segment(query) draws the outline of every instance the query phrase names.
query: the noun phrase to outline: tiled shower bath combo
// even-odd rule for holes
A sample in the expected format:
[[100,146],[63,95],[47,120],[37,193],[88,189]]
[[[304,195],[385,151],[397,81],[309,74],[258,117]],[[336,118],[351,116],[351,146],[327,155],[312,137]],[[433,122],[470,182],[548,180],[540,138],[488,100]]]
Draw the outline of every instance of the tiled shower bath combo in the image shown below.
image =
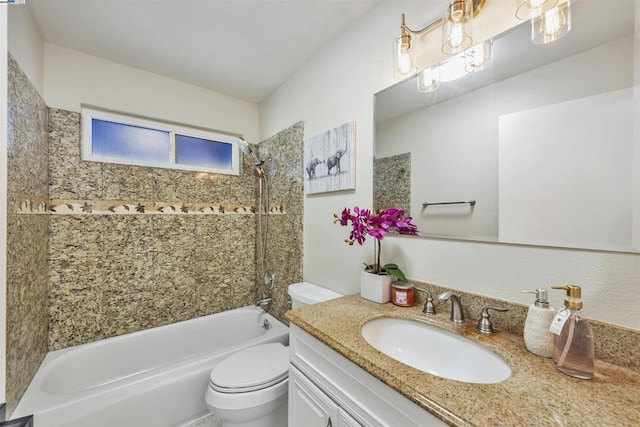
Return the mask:
[[[240,176],[223,175],[82,161],[80,155],[80,113],[47,107],[12,57],[9,61],[9,197],[7,313],[8,323],[7,350],[7,398],[10,411],[14,409],[47,352],[253,304],[268,293],[256,271],[256,181],[251,160],[244,156]],[[303,198],[302,163],[303,123],[298,123],[259,144],[260,156],[273,158],[276,173],[270,180],[269,238],[266,263],[275,274],[274,304],[266,309],[280,319],[287,308],[286,286],[302,279],[302,230]]]

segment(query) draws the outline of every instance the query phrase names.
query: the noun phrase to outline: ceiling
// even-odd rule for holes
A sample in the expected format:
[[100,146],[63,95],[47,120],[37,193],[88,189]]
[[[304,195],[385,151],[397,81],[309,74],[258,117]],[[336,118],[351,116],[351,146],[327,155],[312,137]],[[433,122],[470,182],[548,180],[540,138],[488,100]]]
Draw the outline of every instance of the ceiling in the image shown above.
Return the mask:
[[41,30],[45,41],[92,55],[189,83],[237,98],[258,103],[267,97],[312,56],[375,6],[381,0],[28,0],[27,4]]

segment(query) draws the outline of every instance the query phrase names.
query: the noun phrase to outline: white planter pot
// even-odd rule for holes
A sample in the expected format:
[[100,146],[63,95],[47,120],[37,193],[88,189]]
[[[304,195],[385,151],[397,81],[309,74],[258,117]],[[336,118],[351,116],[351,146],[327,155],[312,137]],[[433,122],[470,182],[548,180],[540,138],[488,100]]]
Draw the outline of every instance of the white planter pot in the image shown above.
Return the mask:
[[360,290],[361,297],[377,303],[385,303],[390,301],[390,285],[393,280],[393,276],[389,275],[379,275],[363,271],[361,273],[361,292]]

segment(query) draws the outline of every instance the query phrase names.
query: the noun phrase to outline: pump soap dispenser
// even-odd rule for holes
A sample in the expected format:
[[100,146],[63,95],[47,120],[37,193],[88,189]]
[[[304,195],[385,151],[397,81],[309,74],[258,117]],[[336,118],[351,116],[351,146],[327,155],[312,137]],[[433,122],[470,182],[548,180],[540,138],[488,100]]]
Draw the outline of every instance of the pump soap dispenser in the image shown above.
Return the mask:
[[546,289],[536,289],[536,291],[522,291],[522,293],[529,293],[537,295],[535,303],[529,306],[524,328],[524,339],[527,350],[534,354],[544,357],[551,358],[553,353],[554,339],[554,335],[549,329],[550,326],[556,313],[554,309],[549,306],[548,297],[548,293]]
[[592,329],[589,323],[579,312],[582,307],[581,294],[581,287],[576,285],[569,285],[565,286],[552,286],[552,289],[566,290],[565,308],[559,311],[555,317],[549,331],[555,333],[553,359],[558,370],[566,374],[583,379],[591,379],[594,374],[594,338]]

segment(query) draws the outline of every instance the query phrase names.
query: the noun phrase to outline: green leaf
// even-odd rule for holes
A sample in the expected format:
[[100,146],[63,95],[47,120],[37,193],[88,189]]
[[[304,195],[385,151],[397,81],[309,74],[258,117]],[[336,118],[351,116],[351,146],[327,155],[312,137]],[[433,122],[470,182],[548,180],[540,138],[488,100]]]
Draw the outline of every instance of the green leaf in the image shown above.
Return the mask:
[[384,265],[383,270],[386,271],[400,281],[406,281],[406,278],[404,274],[398,267],[396,264],[388,264]]

